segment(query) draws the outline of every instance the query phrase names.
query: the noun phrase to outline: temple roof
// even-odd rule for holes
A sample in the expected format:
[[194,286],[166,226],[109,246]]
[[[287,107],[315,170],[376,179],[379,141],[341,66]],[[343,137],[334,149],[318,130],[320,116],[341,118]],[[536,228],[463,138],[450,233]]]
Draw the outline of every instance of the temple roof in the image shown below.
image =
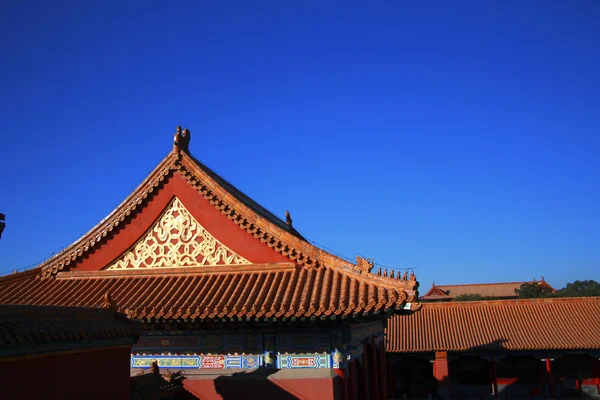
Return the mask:
[[403,308],[407,300],[407,293],[386,285],[383,278],[362,279],[358,276],[328,267],[318,268],[304,268],[291,263],[286,264],[244,265],[233,266],[223,270],[222,266],[183,268],[159,268],[143,270],[74,271],[59,273],[54,279],[41,279],[31,276],[27,279],[16,279],[0,287],[0,299],[1,303],[97,307],[102,307],[106,293],[110,293],[117,309],[131,318],[140,319],[210,319],[221,318],[254,319],[364,315],[380,310]]
[[586,297],[584,298],[554,298],[462,302],[424,303],[419,312],[406,315],[396,315],[388,320],[387,335],[388,339],[387,350],[391,352],[419,352],[450,351],[465,352],[488,351],[583,350],[600,349],[600,297]]
[[[511,282],[489,283],[446,285],[439,285],[433,284],[429,291],[420,298],[424,301],[433,300],[450,300],[461,295],[480,295],[484,297],[509,298],[513,298],[517,297],[515,290],[520,288],[522,284],[536,283],[536,281],[524,281],[520,282]],[[544,285],[550,289],[554,290],[542,277],[542,281],[537,281],[537,283]]]
[[132,194],[109,215],[80,239],[63,251],[32,270],[0,278],[0,302],[7,304],[29,304],[94,307],[100,304],[104,295],[110,293],[120,310],[135,318],[175,318],[187,314],[200,319],[220,317],[241,318],[256,315],[260,317],[351,315],[403,308],[404,304],[416,302],[418,284],[414,275],[398,277],[370,273],[374,263],[358,257],[356,265],[327,252],[311,244],[291,226],[291,218],[284,222],[237,189],[187,152],[174,148]]

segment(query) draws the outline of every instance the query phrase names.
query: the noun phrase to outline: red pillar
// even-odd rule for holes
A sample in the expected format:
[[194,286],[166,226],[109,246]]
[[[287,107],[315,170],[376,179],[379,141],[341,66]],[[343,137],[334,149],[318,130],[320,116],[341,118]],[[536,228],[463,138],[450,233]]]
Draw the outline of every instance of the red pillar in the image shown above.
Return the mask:
[[357,395],[357,387],[356,360],[352,360],[348,366],[349,376],[347,380],[348,390],[348,395],[347,399],[352,400],[356,399]]
[[551,361],[549,357],[547,357],[545,363],[546,367],[546,371],[549,388],[550,397],[554,398],[555,396],[555,388],[554,388],[552,376]]
[[594,363],[593,369],[597,391],[597,392],[600,396],[600,360],[595,358]]
[[449,398],[449,368],[447,356],[447,351],[441,351],[439,352],[435,352],[434,371],[434,376],[438,383],[438,394],[439,398]]
[[371,398],[376,400],[380,399],[379,388],[379,364],[377,354],[377,349],[374,335],[371,338],[371,344],[368,346],[369,348],[370,386],[370,394]]
[[392,361],[391,360],[387,362],[388,380],[388,385],[389,397],[391,398],[395,398],[396,396],[396,377],[394,374],[394,370]]
[[340,400],[346,400],[347,396],[345,392],[346,386],[346,378],[344,369],[334,368],[334,371],[340,379],[338,381],[338,392],[340,396]]
[[351,398],[355,399],[359,397],[359,391],[358,387],[359,381],[359,361],[360,360],[356,359],[353,362],[353,385],[352,383],[353,391],[353,397]]
[[352,398],[353,400],[351,391],[352,389],[351,384],[352,386],[352,363],[347,363],[346,366],[345,371],[344,390],[343,392],[346,400],[351,400]]
[[386,351],[385,342],[381,342],[379,348],[378,352],[379,358],[379,374],[380,394],[382,399],[386,400],[388,399],[387,384],[387,378],[388,374],[386,368],[387,363],[386,360]]
[[371,384],[369,378],[369,366],[370,368],[369,361],[368,346],[365,342],[363,345],[363,353],[361,357],[362,358],[361,373],[361,380],[360,385],[361,389],[361,393],[360,400],[370,400],[370,386]]
[[489,364],[490,366],[490,383],[491,385],[494,398],[498,398],[498,388],[497,379],[496,364],[493,356],[492,356]]

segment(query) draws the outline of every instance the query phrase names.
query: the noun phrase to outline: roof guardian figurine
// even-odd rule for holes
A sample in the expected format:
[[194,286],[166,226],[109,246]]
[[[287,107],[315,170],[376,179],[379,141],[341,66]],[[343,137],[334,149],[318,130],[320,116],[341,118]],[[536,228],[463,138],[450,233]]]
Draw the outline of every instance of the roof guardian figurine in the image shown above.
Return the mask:
[[5,222],[5,214],[1,213],[0,214],[0,239],[2,236],[2,234],[4,230],[6,225]]
[[180,125],[178,125],[174,137],[173,147],[175,151],[179,152],[183,151],[184,152],[189,153],[189,143],[191,138],[191,134],[188,128],[182,129]]

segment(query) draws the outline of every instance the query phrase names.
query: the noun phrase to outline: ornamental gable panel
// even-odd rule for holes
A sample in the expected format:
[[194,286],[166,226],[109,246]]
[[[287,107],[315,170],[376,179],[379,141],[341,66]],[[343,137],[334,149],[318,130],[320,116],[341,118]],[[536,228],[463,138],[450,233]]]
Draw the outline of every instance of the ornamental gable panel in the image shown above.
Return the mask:
[[248,260],[234,252],[214,237],[192,216],[179,199],[175,197],[147,234],[119,259],[109,266],[107,270],[126,269],[186,267],[208,265],[221,265],[252,264]]

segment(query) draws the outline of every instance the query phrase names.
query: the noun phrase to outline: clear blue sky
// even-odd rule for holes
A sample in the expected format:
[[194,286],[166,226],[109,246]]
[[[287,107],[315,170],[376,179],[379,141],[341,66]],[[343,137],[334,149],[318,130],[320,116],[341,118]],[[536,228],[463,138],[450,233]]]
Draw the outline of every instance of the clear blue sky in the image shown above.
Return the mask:
[[6,0],[0,4],[0,131],[2,135],[0,179],[0,211],[7,214],[7,228],[0,242],[0,273],[35,264],[79,238],[123,200],[170,150],[176,124],[188,125],[192,132],[191,152],[271,211],[283,217],[286,209],[291,210],[295,227],[308,238],[351,257],[359,253],[385,265],[401,268],[416,266],[423,294],[434,280],[439,284],[524,280],[542,277],[558,288],[575,279],[600,279],[600,1],[300,1],[176,2],[176,7],[153,1],[75,1],[41,2]]

